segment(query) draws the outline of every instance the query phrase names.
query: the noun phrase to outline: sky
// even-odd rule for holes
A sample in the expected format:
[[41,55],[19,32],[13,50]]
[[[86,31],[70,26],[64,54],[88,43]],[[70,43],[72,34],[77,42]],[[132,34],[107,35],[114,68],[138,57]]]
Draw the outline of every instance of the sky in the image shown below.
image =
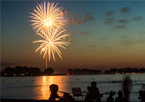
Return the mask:
[[[139,1],[135,0],[131,1],[127,1],[125,0],[121,1],[117,0],[109,1],[102,0],[80,1],[69,0],[58,1],[54,1],[55,4],[59,3],[57,7],[63,7],[63,11],[67,11],[67,19],[69,19],[66,29],[70,35],[69,39],[70,45],[66,47],[66,50],[61,48],[60,49],[62,53],[62,60],[56,53],[56,61],[48,61],[48,66],[54,69],[55,73],[65,73],[69,69],[83,68],[92,69],[108,70],[111,68],[124,68],[128,67],[135,68],[140,68],[145,67],[145,5],[145,0]],[[41,69],[42,71],[45,70],[45,59],[43,59],[43,55],[40,55],[40,51],[36,52],[35,51],[39,46],[39,44],[33,44],[33,41],[41,39],[35,32],[32,28],[30,20],[31,20],[30,15],[36,7],[37,3],[45,2],[43,0],[35,1],[36,0],[30,1],[25,0],[19,1],[12,1],[2,0],[1,3],[1,66],[2,70],[6,67],[10,66],[11,67],[20,66],[37,67]]]

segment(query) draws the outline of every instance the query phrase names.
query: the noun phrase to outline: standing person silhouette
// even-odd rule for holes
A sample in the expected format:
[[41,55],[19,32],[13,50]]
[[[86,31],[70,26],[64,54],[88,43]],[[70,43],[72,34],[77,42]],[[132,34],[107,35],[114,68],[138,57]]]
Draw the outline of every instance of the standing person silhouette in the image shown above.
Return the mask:
[[129,75],[125,75],[125,77],[122,84],[122,88],[124,95],[124,97],[128,99],[129,101],[130,99],[130,94],[132,87],[132,80],[131,80]]

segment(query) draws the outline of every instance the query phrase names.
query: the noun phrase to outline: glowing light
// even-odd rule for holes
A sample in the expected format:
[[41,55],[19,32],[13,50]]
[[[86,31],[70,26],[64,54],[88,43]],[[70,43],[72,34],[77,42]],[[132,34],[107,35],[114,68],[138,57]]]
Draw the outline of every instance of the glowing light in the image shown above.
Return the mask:
[[57,29],[53,29],[53,31],[52,29],[50,33],[48,30],[48,33],[45,33],[42,31],[43,34],[38,34],[45,40],[38,40],[33,42],[33,43],[37,43],[37,42],[41,43],[40,46],[34,51],[36,52],[41,49],[42,49],[40,52],[41,55],[43,51],[44,53],[43,58],[44,58],[48,56],[49,57],[49,61],[51,60],[51,56],[52,56],[54,61],[55,61],[55,54],[56,52],[61,59],[62,59],[62,54],[58,47],[60,47],[66,49],[65,46],[68,46],[69,42],[64,41],[65,38],[69,36],[69,34],[65,34],[65,30],[63,29],[59,30]]
[[49,44],[52,44],[51,40],[50,42],[49,40]]
[[67,76],[69,76],[69,73],[67,73]]
[[65,26],[65,17],[62,11],[62,7],[58,7],[57,8],[58,2],[55,6],[54,3],[47,2],[47,4],[45,1],[44,3],[38,4],[38,7],[37,5],[35,10],[34,8],[34,13],[30,13],[31,15],[30,17],[33,19],[29,21],[33,22],[32,23],[33,28],[36,32],[37,33],[41,33],[41,30],[45,31],[50,29],[54,29],[58,27],[57,26],[61,27]]
[[49,26],[49,22],[48,21],[44,21],[44,24],[47,26]]
[[50,93],[49,89],[48,84],[46,80],[47,77],[45,76],[41,77],[43,78],[42,81],[42,83],[43,87],[41,87],[41,91],[42,97],[48,99],[48,95],[49,97],[50,95],[49,91]]
[[45,51],[45,48],[42,48],[42,51]]
[[46,83],[46,76],[43,76],[43,82]]
[[[46,27],[51,26],[49,27],[53,26],[53,20],[48,20],[50,19],[44,21],[44,24]],[[48,28],[47,27],[47,29],[48,29]]]

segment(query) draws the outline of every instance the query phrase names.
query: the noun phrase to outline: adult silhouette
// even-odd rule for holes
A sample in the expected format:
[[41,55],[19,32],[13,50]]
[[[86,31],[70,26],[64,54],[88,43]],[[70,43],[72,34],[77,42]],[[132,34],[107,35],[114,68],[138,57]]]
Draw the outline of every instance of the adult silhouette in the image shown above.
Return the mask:
[[91,84],[91,87],[88,86],[88,94],[85,99],[86,102],[90,102],[93,101],[91,102],[95,101],[99,102],[101,99],[101,95],[99,90],[97,86],[97,84],[94,80]]
[[49,88],[50,88],[51,94],[49,98],[49,102],[57,102],[55,100],[56,98],[60,98],[57,93],[58,91],[58,85],[54,84],[51,84]]
[[145,84],[142,84],[141,90],[139,90],[139,99],[141,99],[141,102],[145,102]]
[[124,94],[124,97],[128,99],[129,101],[130,97],[130,93],[132,88],[132,80],[131,80],[129,75],[125,75],[122,85],[122,89]]
[[[73,102],[75,101],[69,93],[60,91],[58,92],[63,93],[63,96],[61,97],[59,97],[57,93],[58,91],[58,85],[54,84],[51,84],[49,88],[50,88],[51,94],[49,98],[49,101],[48,102]],[[56,100],[56,98],[59,98],[59,100],[57,101]]]

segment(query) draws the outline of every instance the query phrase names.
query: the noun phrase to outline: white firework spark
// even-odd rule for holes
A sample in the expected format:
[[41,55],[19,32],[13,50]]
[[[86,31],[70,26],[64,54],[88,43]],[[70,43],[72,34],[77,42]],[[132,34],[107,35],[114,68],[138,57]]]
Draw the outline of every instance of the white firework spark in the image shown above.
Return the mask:
[[33,28],[36,32],[37,33],[42,33],[40,32],[41,30],[44,31],[55,29],[59,26],[59,27],[63,28],[64,25],[65,27],[65,18],[64,14],[62,10],[62,7],[57,7],[58,3],[56,5],[53,3],[48,2],[46,3],[45,1],[43,5],[43,3],[39,4],[38,3],[38,7],[37,5],[35,10],[34,8],[34,13],[29,13],[31,14],[30,18],[31,16],[32,20],[30,20],[32,23]]

